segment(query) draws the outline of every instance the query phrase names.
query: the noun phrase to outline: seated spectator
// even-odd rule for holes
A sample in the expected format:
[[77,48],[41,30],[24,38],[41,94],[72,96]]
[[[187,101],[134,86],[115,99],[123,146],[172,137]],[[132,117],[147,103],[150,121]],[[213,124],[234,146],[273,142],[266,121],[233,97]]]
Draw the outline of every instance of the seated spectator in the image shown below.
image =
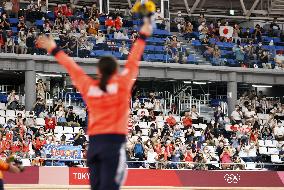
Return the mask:
[[157,165],[156,167],[156,160],[158,159],[158,155],[154,150],[154,149],[152,145],[147,152],[147,160],[146,160],[149,165],[149,168],[152,169],[156,169]]
[[192,120],[192,124],[199,124],[199,114],[197,110],[195,105],[192,105],[192,108],[190,113]]
[[7,109],[12,110],[13,110],[17,109],[19,102],[19,96],[17,95],[16,94],[15,90],[12,90],[10,94],[8,95],[7,100],[8,104],[7,102]]
[[233,35],[232,35],[234,43],[236,43],[241,42],[241,38],[239,37],[240,33],[240,28],[238,24],[235,24],[234,27],[233,31]]
[[232,161],[231,157],[233,156],[232,152],[229,147],[225,147],[223,150],[222,154],[220,156],[221,161],[222,165],[222,169],[231,169],[232,165],[229,163],[232,163]]
[[37,98],[36,102],[33,107],[33,111],[34,111],[36,117],[40,117],[42,118],[44,117],[43,114],[45,110],[46,107],[45,106],[44,100],[40,98]]
[[39,79],[36,85],[37,98],[43,99],[44,101],[45,97],[46,87],[43,81],[41,80],[43,79]]
[[185,115],[183,119],[182,118],[182,122],[185,130],[186,129],[193,127],[192,126],[192,119],[189,112],[185,112]]
[[270,69],[272,69],[271,63],[269,63],[268,52],[264,50],[260,55],[260,62],[263,68]]
[[247,67],[245,63],[244,64],[245,58],[245,53],[244,49],[240,44],[240,42],[238,42],[238,43],[233,49],[233,51],[236,57],[236,60],[240,66],[245,67]]
[[57,124],[56,119],[52,113],[53,112],[49,112],[45,119],[45,127],[46,131],[51,133],[51,131],[54,135],[54,131]]
[[120,48],[119,46],[119,52],[122,54],[123,58],[123,59],[127,59],[127,58],[129,54],[129,49],[126,45],[125,41],[122,41],[122,44]]
[[182,32],[184,28],[185,20],[182,16],[181,11],[178,11],[177,17],[175,17],[174,21],[177,27],[179,33],[183,33]]
[[74,127],[79,127],[78,119],[77,115],[73,112],[73,106],[69,106],[68,109],[66,116],[66,121],[67,121],[69,126]]
[[212,53],[213,57],[213,63],[216,65],[221,65],[221,52],[218,46],[216,44],[213,50],[213,55]]
[[116,31],[117,30],[121,30],[123,24],[122,19],[120,16],[117,16],[114,22],[115,26]]
[[33,148],[35,152],[36,157],[37,156],[41,156],[41,151],[43,148],[43,147],[46,143],[46,141],[44,137],[42,136],[37,136],[33,141]]
[[105,25],[107,28],[107,34],[109,34],[115,32],[115,22],[110,15],[105,21]]
[[192,26],[191,22],[187,22],[185,27],[184,34],[184,38],[187,39],[191,38],[192,36],[193,28],[193,24]]
[[148,117],[149,115],[149,111],[145,108],[145,104],[143,103],[141,103],[141,107],[139,110],[138,108],[137,115],[139,118],[142,116],[142,112],[144,112],[144,115]]
[[232,124],[238,124],[242,123],[243,114],[240,110],[240,108],[237,104],[235,107],[235,109],[231,114],[231,120]]
[[89,35],[96,36],[98,34],[99,26],[99,22],[94,20],[95,19],[91,18],[88,24],[88,27],[87,31]]
[[257,42],[262,42],[262,34],[261,29],[259,24],[257,24],[255,28],[254,36],[254,40],[255,38]]
[[284,126],[282,125],[276,124],[274,130],[274,135],[276,140],[279,141],[284,141]]
[[27,49],[26,42],[27,37],[25,33],[24,29],[21,29],[21,30],[18,35],[18,45],[16,49],[16,53],[19,54],[25,54],[27,53]]
[[29,129],[34,133],[36,133],[37,130],[36,123],[33,112],[31,111],[27,117],[25,121],[25,126],[26,124],[27,129]]
[[164,21],[164,18],[162,13],[161,12],[160,8],[157,8],[157,11],[156,11],[154,16],[155,20],[155,22],[157,26],[158,29],[164,29],[165,27],[164,23],[163,25]]
[[6,0],[3,2],[3,6],[4,10],[8,17],[10,17],[10,16],[12,12],[13,4],[11,0]]
[[168,118],[166,120],[167,124],[172,128],[174,128],[177,123],[175,118],[174,118],[172,113],[170,110],[168,113]]
[[[138,159],[138,161],[143,161],[144,159],[144,147],[142,142],[142,138],[140,136],[137,140],[137,142],[135,144],[133,149],[134,157]],[[140,163],[139,165],[141,165]]]
[[83,128],[82,127],[79,131],[79,133],[75,136],[73,145],[76,146],[81,146],[83,150],[84,148],[85,150],[85,144],[87,140],[85,136],[85,133]]
[[183,133],[179,126],[175,126],[174,129],[173,134],[173,138],[174,140],[179,138],[183,136]]

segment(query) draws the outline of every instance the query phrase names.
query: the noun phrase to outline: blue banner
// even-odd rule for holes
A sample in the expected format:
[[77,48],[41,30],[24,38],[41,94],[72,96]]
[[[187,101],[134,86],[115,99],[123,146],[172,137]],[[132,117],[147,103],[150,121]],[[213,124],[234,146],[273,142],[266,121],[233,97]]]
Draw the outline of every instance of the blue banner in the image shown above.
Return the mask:
[[81,151],[82,147],[81,146],[63,145],[45,145],[43,150],[47,158],[58,159],[80,159],[82,158]]

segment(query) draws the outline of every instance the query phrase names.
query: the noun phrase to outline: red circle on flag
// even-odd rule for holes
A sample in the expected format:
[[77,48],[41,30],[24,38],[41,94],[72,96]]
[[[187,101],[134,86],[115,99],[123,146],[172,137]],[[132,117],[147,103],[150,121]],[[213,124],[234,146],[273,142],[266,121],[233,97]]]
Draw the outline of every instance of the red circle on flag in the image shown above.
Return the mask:
[[223,32],[224,34],[228,34],[229,32],[228,28],[224,28]]

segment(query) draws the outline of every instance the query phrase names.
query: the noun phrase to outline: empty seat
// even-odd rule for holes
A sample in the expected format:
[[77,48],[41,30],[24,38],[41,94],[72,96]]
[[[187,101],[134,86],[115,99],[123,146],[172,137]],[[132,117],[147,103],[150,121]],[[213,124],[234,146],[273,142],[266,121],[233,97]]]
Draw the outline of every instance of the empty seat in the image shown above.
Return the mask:
[[158,122],[157,123],[157,127],[159,128],[163,128],[164,126],[164,121],[160,121]]
[[269,147],[273,147],[273,144],[272,140],[265,140],[265,146]]
[[156,116],[156,121],[164,121],[163,118],[163,116]]
[[147,136],[149,132],[149,130],[147,129],[141,129],[142,131],[142,135],[143,135]]
[[6,110],[6,116],[9,117],[16,117],[15,111],[13,110]]
[[0,110],[0,116],[4,116],[2,117],[6,116],[5,110]]
[[258,140],[259,146],[265,146],[264,141],[265,140]]
[[5,118],[4,117],[0,117],[0,124],[3,125],[6,123]]
[[63,132],[64,131],[62,126],[56,126],[54,132],[54,133],[58,134],[62,134]]
[[45,126],[45,120],[42,118],[36,118],[36,122],[37,126]]
[[271,155],[271,162],[276,163],[282,163],[283,162],[279,157],[279,155]]
[[23,167],[24,166],[31,166],[31,161],[28,159],[21,159]]
[[141,136],[143,142],[147,141],[149,138],[149,136]]
[[148,126],[147,122],[139,122],[139,127],[143,129],[144,128],[148,128]]
[[262,154],[268,154],[267,149],[267,147],[259,147],[259,153]]
[[279,150],[276,148],[268,148],[268,154],[279,154]]
[[64,127],[64,133],[73,134],[74,132],[73,133],[73,128],[71,127]]
[[74,127],[74,133],[77,133],[75,134],[79,133],[80,128],[78,127]]
[[174,116],[175,120],[178,122],[182,121],[181,120],[180,116]]
[[0,103],[0,110],[6,110],[6,104],[4,103]]

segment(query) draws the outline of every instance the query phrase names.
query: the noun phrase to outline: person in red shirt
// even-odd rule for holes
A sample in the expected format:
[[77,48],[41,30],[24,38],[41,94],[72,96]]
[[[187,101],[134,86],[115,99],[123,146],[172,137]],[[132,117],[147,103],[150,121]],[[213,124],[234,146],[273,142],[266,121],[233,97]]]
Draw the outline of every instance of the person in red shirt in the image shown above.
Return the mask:
[[115,21],[111,18],[113,17],[108,17],[105,21],[105,25],[107,28],[107,34],[108,34],[115,31]]
[[122,19],[120,16],[117,16],[117,17],[114,22],[115,22],[115,26],[116,30],[120,30],[123,24]]
[[56,123],[56,118],[54,117],[53,116],[51,112],[50,111],[45,119],[45,127],[46,131],[53,132],[54,134],[54,130],[56,126],[57,122]]
[[141,28],[139,37],[133,45],[124,69],[121,74],[118,71],[118,64],[114,57],[102,57],[98,63],[98,80],[95,80],[86,74],[82,68],[74,62],[74,60],[57,47],[55,41],[51,38],[43,35],[38,38],[37,42],[37,46],[46,50],[55,57],[58,62],[67,69],[74,85],[80,92],[88,108],[88,123],[89,145],[87,156],[87,162],[90,172],[90,182],[92,190],[118,190],[125,176],[125,163],[126,159],[125,150],[125,146],[126,136],[128,132],[127,128],[129,116],[129,107],[132,87],[139,71],[139,62],[144,51],[146,40],[152,33],[153,29],[150,20],[146,19],[144,24]]
[[171,111],[169,111],[168,114],[169,115],[167,119],[166,120],[167,123],[172,129],[177,123],[174,117],[173,116]]
[[45,139],[41,136],[37,136],[36,139],[33,140],[33,145],[35,152],[36,156],[41,156],[41,152],[40,152],[43,147],[46,143]]
[[185,129],[192,127],[192,118],[190,117],[190,113],[189,112],[185,112],[185,115],[183,119],[182,118],[183,125]]

